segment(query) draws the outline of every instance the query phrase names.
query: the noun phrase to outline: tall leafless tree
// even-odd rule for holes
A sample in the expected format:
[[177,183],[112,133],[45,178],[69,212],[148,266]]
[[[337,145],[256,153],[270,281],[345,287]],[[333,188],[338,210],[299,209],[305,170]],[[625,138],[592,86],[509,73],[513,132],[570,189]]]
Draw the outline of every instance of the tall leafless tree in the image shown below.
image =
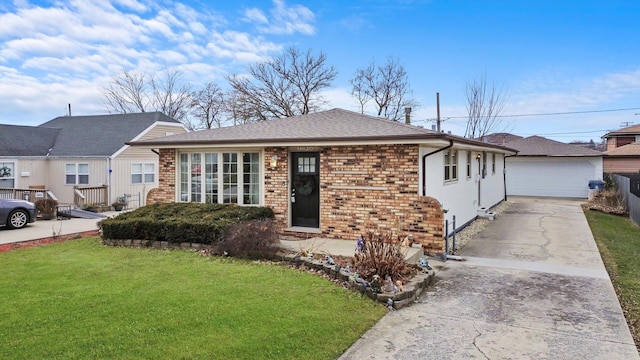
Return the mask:
[[386,64],[379,66],[372,61],[368,66],[356,70],[355,76],[349,81],[352,85],[352,95],[355,96],[360,105],[361,112],[365,113],[366,105],[371,101],[375,102],[377,116],[384,117],[389,120],[398,121],[402,119],[405,107],[412,107],[417,105],[416,101],[409,98],[411,91],[406,71],[404,67],[398,59],[388,58]]
[[492,83],[490,87],[487,86],[486,73],[479,78],[470,83],[467,81],[466,88],[468,119],[465,133],[465,137],[470,138],[480,138],[498,130],[503,126],[503,119],[500,114],[506,103],[506,97],[501,88],[499,89]]
[[165,70],[158,77],[150,76],[143,72],[123,70],[122,74],[114,77],[110,83],[103,87],[103,94],[107,111],[111,113],[127,113],[138,112],[159,111],[170,117],[183,122],[188,122],[188,112],[191,104],[190,91],[190,85],[181,82],[181,73],[176,70]]
[[225,98],[224,93],[218,85],[210,81],[202,90],[192,92],[191,97],[191,113],[199,122],[196,129],[205,129],[218,128],[222,126],[225,119]]
[[324,103],[320,93],[322,89],[329,87],[337,74],[335,67],[326,64],[327,60],[324,53],[314,56],[310,48],[305,53],[294,47],[290,47],[279,56],[268,61],[249,66],[247,76],[233,75],[226,78],[237,96],[237,100],[247,102],[241,107],[250,110],[252,120],[259,121],[305,114],[319,110]]

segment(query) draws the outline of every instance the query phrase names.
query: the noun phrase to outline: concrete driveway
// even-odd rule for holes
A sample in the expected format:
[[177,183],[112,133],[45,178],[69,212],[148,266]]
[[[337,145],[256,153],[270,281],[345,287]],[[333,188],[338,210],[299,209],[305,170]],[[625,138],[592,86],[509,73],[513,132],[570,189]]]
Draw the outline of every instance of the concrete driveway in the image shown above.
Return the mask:
[[461,262],[449,260],[436,273],[437,283],[412,306],[389,313],[349,349],[340,359],[633,359],[640,359],[613,288],[599,255],[596,245],[578,201],[529,198],[509,198],[510,206],[459,252],[467,261]]

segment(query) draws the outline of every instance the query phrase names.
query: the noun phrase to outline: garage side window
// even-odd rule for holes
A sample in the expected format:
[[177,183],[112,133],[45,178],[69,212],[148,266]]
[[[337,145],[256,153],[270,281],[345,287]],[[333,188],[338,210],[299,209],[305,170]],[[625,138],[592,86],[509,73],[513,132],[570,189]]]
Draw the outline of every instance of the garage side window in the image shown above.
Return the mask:
[[15,188],[15,164],[12,162],[0,162],[0,188]]
[[66,163],[65,166],[65,185],[89,185],[89,165],[81,163]]
[[466,174],[467,178],[471,178],[472,159],[472,155],[471,151],[469,151],[467,152],[466,169]]

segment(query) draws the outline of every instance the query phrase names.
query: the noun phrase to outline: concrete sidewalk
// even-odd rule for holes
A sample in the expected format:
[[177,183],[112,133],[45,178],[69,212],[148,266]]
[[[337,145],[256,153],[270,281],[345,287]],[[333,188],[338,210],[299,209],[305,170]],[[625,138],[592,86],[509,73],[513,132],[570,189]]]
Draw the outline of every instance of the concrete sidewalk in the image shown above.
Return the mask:
[[[64,220],[39,220],[33,223],[28,224],[25,228],[19,229],[8,229],[5,227],[0,227],[0,246],[11,244],[25,244],[31,242],[55,238],[68,238],[92,232],[98,231],[97,223],[101,219],[85,219],[73,218]],[[106,212],[102,215],[109,216],[114,216],[120,213],[115,212]],[[11,247],[4,246],[3,249]]]
[[605,269],[580,205],[581,201],[526,198],[509,198],[510,207],[465,246],[459,253],[467,261],[459,262],[451,260],[436,266],[436,282],[413,306],[389,313],[342,355],[341,359],[618,359],[640,359],[609,277]]

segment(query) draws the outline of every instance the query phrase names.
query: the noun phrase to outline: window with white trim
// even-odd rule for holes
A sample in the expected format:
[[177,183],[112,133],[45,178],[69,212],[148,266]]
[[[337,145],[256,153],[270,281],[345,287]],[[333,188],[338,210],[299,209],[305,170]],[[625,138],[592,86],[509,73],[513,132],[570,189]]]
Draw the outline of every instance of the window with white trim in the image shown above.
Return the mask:
[[471,178],[472,174],[471,175],[472,163],[472,152],[470,151],[467,152],[466,170],[466,174],[467,178]]
[[131,168],[131,180],[132,184],[147,184],[155,182],[155,163],[132,163]]
[[492,153],[492,174],[495,174],[496,172],[496,153]]
[[220,203],[232,203],[248,205],[260,205],[261,193],[261,160],[259,152],[208,152],[206,153],[181,153],[179,158],[180,180],[179,178],[180,201],[189,202]]
[[0,162],[0,188],[15,188],[15,162]]
[[458,164],[457,163],[457,150],[449,150],[444,153],[444,181],[452,181],[457,180],[458,176],[457,169]]
[[65,185],[89,185],[89,164],[77,163],[66,163],[65,166]]

